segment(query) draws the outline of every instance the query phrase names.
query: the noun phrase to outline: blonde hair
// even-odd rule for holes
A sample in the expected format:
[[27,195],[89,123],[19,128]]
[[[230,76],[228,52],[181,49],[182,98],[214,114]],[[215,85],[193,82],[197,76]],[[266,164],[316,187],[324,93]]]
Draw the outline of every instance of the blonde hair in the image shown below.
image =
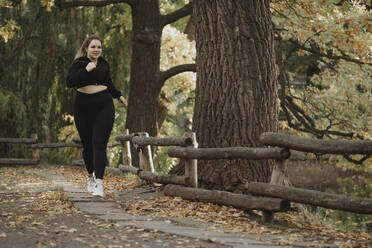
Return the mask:
[[86,52],[92,40],[98,40],[102,43],[101,44],[103,43],[101,38],[97,35],[93,34],[84,40],[81,46],[77,52],[74,59],[87,55],[87,52]]

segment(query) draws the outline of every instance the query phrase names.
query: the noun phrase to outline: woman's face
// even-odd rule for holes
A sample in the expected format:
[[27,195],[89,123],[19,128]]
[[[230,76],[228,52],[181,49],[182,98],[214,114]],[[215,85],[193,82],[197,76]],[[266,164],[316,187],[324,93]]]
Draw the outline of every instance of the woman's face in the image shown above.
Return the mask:
[[94,61],[98,59],[102,52],[102,45],[100,41],[96,39],[93,39],[90,43],[87,49],[87,57],[92,60]]

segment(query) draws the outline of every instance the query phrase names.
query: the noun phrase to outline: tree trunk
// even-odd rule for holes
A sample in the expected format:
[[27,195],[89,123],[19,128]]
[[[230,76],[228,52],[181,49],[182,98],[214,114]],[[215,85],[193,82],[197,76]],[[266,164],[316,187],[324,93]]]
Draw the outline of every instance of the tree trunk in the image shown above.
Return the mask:
[[[157,114],[158,98],[161,88],[155,83],[155,79],[160,70],[160,55],[161,35],[162,29],[160,21],[159,0],[144,0],[139,3],[132,6],[133,35],[132,48],[131,74],[130,76],[131,80],[129,96],[129,102],[126,123],[126,129],[129,129],[130,133],[139,132],[148,132],[150,136],[157,136]],[[136,155],[133,155],[133,164],[138,167],[138,160]],[[137,154],[136,150],[132,148],[132,154]]]
[[[273,32],[269,7],[269,0],[194,0],[193,5],[193,14],[195,18],[197,59],[197,74],[196,93],[193,124],[193,129],[196,133],[199,147],[229,147],[240,146],[255,147],[259,146],[259,137],[261,133],[268,131],[277,131],[278,116],[277,89],[275,74],[274,47]],[[273,161],[223,160],[214,160],[212,161],[200,161],[199,172],[200,181],[204,187],[212,187],[230,190],[248,181],[254,181],[269,182]]]

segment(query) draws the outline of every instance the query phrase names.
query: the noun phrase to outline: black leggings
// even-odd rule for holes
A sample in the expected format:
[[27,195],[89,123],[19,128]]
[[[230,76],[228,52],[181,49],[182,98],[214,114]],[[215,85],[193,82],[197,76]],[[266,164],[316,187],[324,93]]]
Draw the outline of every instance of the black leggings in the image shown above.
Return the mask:
[[103,179],[107,159],[106,150],[109,137],[113,126],[114,118],[114,107],[112,97],[108,90],[104,90],[93,94],[88,94],[77,91],[74,107],[74,117],[76,126],[83,145],[83,157],[88,173],[95,173],[96,178]]

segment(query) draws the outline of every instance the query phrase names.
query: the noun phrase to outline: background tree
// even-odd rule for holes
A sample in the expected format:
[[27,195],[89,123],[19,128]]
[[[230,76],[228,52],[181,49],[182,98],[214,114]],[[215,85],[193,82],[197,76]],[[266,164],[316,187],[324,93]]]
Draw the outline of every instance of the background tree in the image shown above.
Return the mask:
[[160,4],[158,0],[144,0],[140,1],[136,0],[106,1],[57,1],[56,3],[61,9],[82,6],[105,6],[114,3],[125,3],[131,6],[132,20],[132,54],[130,80],[129,103],[126,122],[126,126],[131,132],[144,131],[149,132],[151,136],[157,136],[160,127],[159,123],[164,119],[162,114],[163,108],[159,105],[158,98],[165,81],[169,78],[179,73],[186,71],[194,70],[194,65],[187,65],[179,66],[163,71],[160,70],[160,48],[162,31],[165,26],[180,19],[191,13],[191,5],[189,4],[174,12],[164,15],[160,13]]
[[[60,11],[46,3],[38,1],[17,1],[7,7],[0,8],[1,16],[6,20],[10,20],[18,27],[12,39],[5,43],[4,40],[0,41],[0,50],[5,58],[0,63],[0,137],[30,137],[32,133],[37,133],[42,142],[49,141],[55,142],[61,127],[71,124],[62,116],[66,113],[72,113],[72,107],[74,95],[74,91],[66,91],[65,76],[78,47],[84,38],[86,33],[99,33],[104,32],[106,36],[105,43],[106,47],[105,54],[115,65],[120,64],[120,68],[113,66],[112,71],[114,79],[116,83],[122,83],[124,87],[128,81],[128,51],[125,39],[130,40],[127,36],[119,35],[128,31],[124,8],[85,8]],[[120,17],[123,24],[119,26],[109,25],[98,20],[109,17],[116,22]],[[9,147],[1,145],[0,153],[10,155]],[[24,153],[12,156],[26,156]],[[16,152],[23,153],[23,149]],[[118,54],[122,56],[112,56]]]
[[[279,78],[282,90],[280,96],[281,106],[289,127],[321,139],[371,139],[371,110],[368,106],[371,100],[372,52],[372,42],[370,6],[370,1],[312,1],[303,0],[299,1],[276,1],[272,2],[273,19],[276,29],[276,38],[278,42],[278,64],[281,72]],[[302,76],[304,84],[302,89],[295,89],[291,83]],[[370,156],[352,158],[345,155],[346,159],[355,163],[362,163]]]
[[[129,102],[126,120],[126,128],[133,132],[147,132],[152,136],[157,136],[159,132],[161,125],[164,120],[166,110],[158,101],[161,90],[164,84],[167,79],[182,72],[195,70],[195,65],[193,64],[175,66],[165,71],[160,71],[160,52],[162,31],[165,26],[191,14],[191,4],[188,4],[174,12],[163,15],[160,12],[160,5],[159,0],[124,0],[112,1],[108,0],[96,1],[64,1],[60,0],[55,2],[60,9],[82,6],[93,6],[100,7],[115,3],[126,3],[131,7],[132,21],[132,41],[131,54]],[[137,160],[134,160],[135,165]]]
[[[66,92],[64,77],[78,47],[88,33],[99,33],[105,38],[105,55],[112,63],[112,71],[114,83],[128,95],[129,89],[129,78],[132,77],[132,102],[128,110],[130,113],[126,121],[127,127],[134,131],[146,131],[155,136],[158,132],[167,110],[158,100],[162,86],[167,79],[181,72],[189,70],[195,70],[195,66],[177,66],[164,72],[160,70],[160,46],[162,29],[169,23],[176,21],[191,11],[190,5],[174,12],[174,8],[184,6],[186,1],[179,1],[175,5],[162,0],[162,5],[157,1],[116,1],[116,5],[111,5],[111,1],[63,1],[43,0],[38,2],[18,1],[15,5],[7,4],[6,8],[1,8],[2,16],[8,17],[21,27],[20,31],[8,44],[2,44],[1,48],[12,58],[13,63],[6,63],[0,68],[5,70],[5,65],[9,71],[18,71],[22,70],[34,73],[36,65],[43,69],[50,79],[46,80],[46,75],[40,75],[41,80],[36,83],[45,90],[45,97],[38,98],[39,94],[28,92],[16,101],[20,105],[14,105],[15,109],[10,109],[5,102],[1,105],[8,114],[4,115],[4,121],[0,124],[8,127],[2,129],[7,136],[17,137],[30,135],[30,131],[41,134],[41,139],[45,139],[43,125],[52,136],[47,139],[55,140],[60,127],[69,124],[62,117],[63,113],[72,113],[73,92]],[[27,76],[21,78],[22,72],[16,75],[12,74],[1,79],[4,84],[3,92],[6,99],[10,99],[7,89],[18,98],[20,94],[18,85],[25,85],[24,80],[35,81]],[[50,61],[41,57],[49,47],[54,49],[53,59],[47,65],[52,67],[48,69],[41,65],[40,61]],[[40,32],[43,26],[41,22],[50,23],[43,29],[55,30],[54,39],[48,39],[46,34]],[[31,53],[41,53],[35,56],[30,56],[30,52],[23,54],[22,49],[29,46],[34,48]],[[24,113],[31,113],[36,116],[24,118],[19,114],[21,106],[24,106]],[[134,59],[134,70],[130,70],[130,62],[132,57],[140,56]],[[38,91],[35,83],[27,85],[32,86],[32,90]],[[9,116],[13,116],[14,123],[7,121]],[[168,14],[164,9],[173,10],[173,14]],[[143,114],[136,114],[145,106]],[[39,102],[28,102],[35,97]],[[52,8],[54,2],[60,9]],[[38,14],[46,16],[42,20]],[[34,126],[26,122],[35,122]],[[8,83],[16,81],[17,85]],[[85,8],[74,8],[81,5]],[[51,95],[55,98],[45,98]],[[16,65],[13,61],[20,61]],[[135,12],[133,17],[131,9]]]
[[[277,130],[278,118],[277,89],[275,72],[274,41],[269,2],[260,0],[244,1],[223,0],[217,1],[213,0],[195,0],[193,4],[193,14],[196,30],[197,64],[197,76],[193,125],[200,147],[219,147],[242,146],[255,147],[259,146],[258,138],[262,132]],[[220,160],[204,162],[199,160],[200,179],[207,185],[215,186],[220,188],[231,189],[247,181],[260,181],[267,182],[271,174],[271,161],[245,161],[241,160],[225,161]]]

